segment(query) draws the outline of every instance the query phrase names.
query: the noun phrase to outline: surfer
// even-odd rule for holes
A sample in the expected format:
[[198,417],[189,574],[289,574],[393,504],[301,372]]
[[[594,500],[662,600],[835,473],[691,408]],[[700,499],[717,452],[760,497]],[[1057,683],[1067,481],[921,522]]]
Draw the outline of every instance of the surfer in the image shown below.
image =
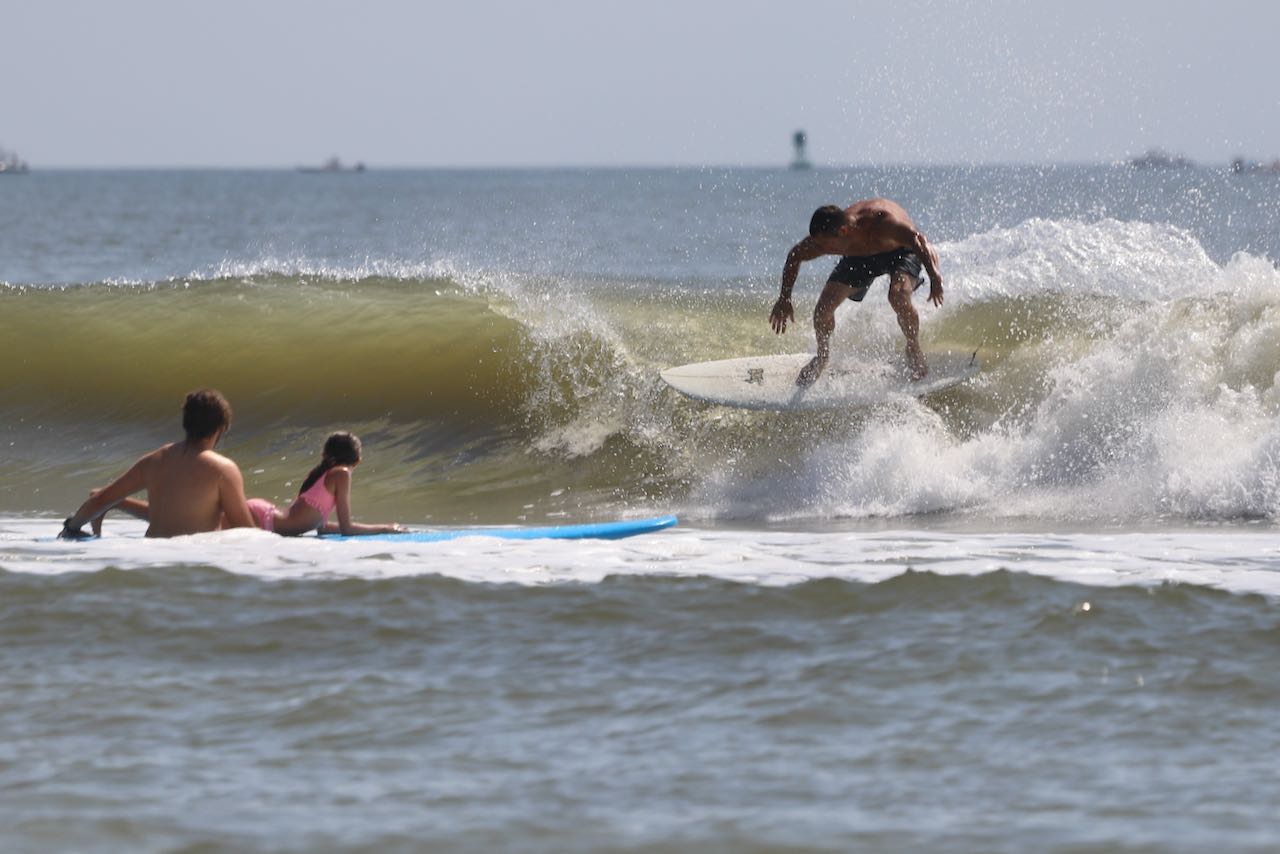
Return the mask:
[[[132,467],[105,488],[94,492],[64,524],[60,538],[76,539],[90,536],[81,529],[85,523],[98,521],[103,514],[118,504],[147,506],[148,537],[167,537],[212,531],[222,527],[252,527],[254,523],[246,502],[242,473],[234,462],[213,450],[230,426],[232,418],[231,406],[217,390],[201,389],[187,395],[182,410],[183,440],[165,445],[140,458]],[[128,498],[141,490],[147,490],[149,502]]]
[[[354,522],[351,518],[350,493],[353,470],[362,460],[362,446],[359,438],[350,432],[335,432],[328,437],[323,447],[322,460],[313,468],[304,481],[295,500],[282,512],[266,499],[256,498],[247,501],[257,527],[285,536],[295,536],[317,530],[326,533],[340,533],[347,536],[368,534],[401,533],[409,529],[397,524],[367,524]],[[328,522],[328,517],[336,509],[337,523]]]
[[[284,536],[296,536],[318,530],[327,533],[340,533],[347,536],[407,532],[407,528],[397,524],[368,524],[353,522],[350,510],[350,490],[352,470],[362,460],[362,447],[359,437],[347,432],[336,432],[328,437],[323,448],[321,462],[315,466],[304,480],[298,495],[285,511],[281,511],[269,500],[261,498],[248,498],[247,507],[255,527]],[[149,519],[150,511],[147,501],[128,498],[117,504],[115,508],[144,520]],[[101,516],[93,524],[94,535],[101,535]],[[328,522],[328,517],[336,508],[338,517],[337,523]]]
[[943,282],[935,252],[902,207],[889,199],[877,198],[858,202],[844,210],[831,204],[817,209],[811,218],[808,235],[789,251],[782,274],[781,294],[771,310],[770,322],[774,332],[781,335],[795,318],[791,295],[801,263],[827,255],[842,256],[830,275],[814,309],[814,323],[818,354],[802,369],[795,383],[805,387],[818,379],[830,358],[830,338],[835,328],[835,309],[848,298],[861,303],[876,276],[890,275],[888,298],[906,339],[906,353],[913,381],[925,378],[929,369],[918,340],[919,320],[911,299],[914,290],[922,284],[921,269],[926,270],[931,284],[928,301],[939,307],[943,302]]

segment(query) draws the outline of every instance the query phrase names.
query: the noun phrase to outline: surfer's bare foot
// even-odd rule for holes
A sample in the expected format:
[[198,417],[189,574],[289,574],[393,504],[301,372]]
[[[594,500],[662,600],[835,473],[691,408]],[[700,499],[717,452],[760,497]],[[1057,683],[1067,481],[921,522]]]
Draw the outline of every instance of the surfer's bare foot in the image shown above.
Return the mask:
[[819,356],[815,356],[801,371],[798,376],[795,384],[800,387],[806,387],[811,385],[818,379],[825,367],[827,360]]

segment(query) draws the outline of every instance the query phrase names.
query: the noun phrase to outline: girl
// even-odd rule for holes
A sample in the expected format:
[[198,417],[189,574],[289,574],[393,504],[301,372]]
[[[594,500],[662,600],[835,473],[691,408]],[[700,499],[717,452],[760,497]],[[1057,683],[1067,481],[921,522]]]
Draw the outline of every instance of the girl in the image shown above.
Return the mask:
[[[348,432],[336,432],[328,437],[323,448],[321,463],[313,468],[304,481],[296,499],[283,512],[265,498],[250,498],[246,502],[257,527],[285,536],[295,536],[314,531],[355,535],[406,532],[407,528],[397,524],[362,524],[351,520],[350,493],[352,469],[361,462],[361,443],[358,437]],[[144,520],[149,518],[149,504],[144,500],[127,498],[112,507]],[[93,521],[93,533],[100,537],[102,516]],[[329,515],[337,509],[337,522],[329,522]]]
[[[358,437],[348,432],[335,432],[324,443],[321,462],[313,468],[304,481],[297,497],[283,513],[265,498],[248,498],[249,509],[258,527],[285,536],[295,536],[317,530],[323,533],[337,533],[352,535],[405,532],[406,528],[396,524],[362,524],[351,520],[350,495],[352,469],[361,462],[361,443]],[[328,516],[337,509],[337,523],[330,522]]]

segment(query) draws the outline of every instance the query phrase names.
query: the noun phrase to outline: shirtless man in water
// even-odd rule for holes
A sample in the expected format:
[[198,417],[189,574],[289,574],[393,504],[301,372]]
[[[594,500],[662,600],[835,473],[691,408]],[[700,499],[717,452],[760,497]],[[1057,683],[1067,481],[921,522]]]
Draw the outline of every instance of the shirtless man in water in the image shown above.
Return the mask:
[[831,336],[835,327],[835,309],[848,298],[862,302],[874,278],[887,273],[890,277],[888,298],[906,339],[906,353],[913,381],[925,377],[929,370],[918,340],[919,319],[912,302],[913,291],[922,284],[921,269],[926,270],[931,284],[928,301],[939,307],[943,302],[943,282],[936,254],[902,207],[889,199],[877,198],[857,202],[846,210],[830,205],[817,209],[810,220],[809,235],[789,251],[782,275],[781,295],[772,308],[770,322],[776,334],[784,333],[788,322],[795,319],[791,296],[801,263],[826,255],[843,255],[830,275],[814,309],[814,324],[818,355],[800,371],[796,385],[807,386],[817,380],[829,361]]
[[80,529],[86,523],[95,521],[118,503],[134,501],[128,497],[145,489],[148,494],[149,537],[167,537],[213,531],[223,527],[255,527],[246,502],[242,474],[234,462],[213,450],[230,425],[232,414],[229,404],[217,390],[203,389],[187,395],[183,408],[184,440],[160,447],[139,459],[131,468],[105,488],[95,492],[64,524],[61,538],[79,538],[90,536]]

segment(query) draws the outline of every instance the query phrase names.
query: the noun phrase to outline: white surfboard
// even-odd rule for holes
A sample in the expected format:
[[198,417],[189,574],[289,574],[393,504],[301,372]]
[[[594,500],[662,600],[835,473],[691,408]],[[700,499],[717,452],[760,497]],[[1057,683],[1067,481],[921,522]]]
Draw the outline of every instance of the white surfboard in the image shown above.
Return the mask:
[[667,384],[691,398],[721,405],[758,410],[810,410],[848,408],[882,403],[896,396],[924,396],[955,386],[980,372],[976,353],[946,352],[925,353],[930,372],[924,380],[913,382],[901,355],[890,362],[832,362],[815,383],[807,387],[796,386],[796,379],[801,369],[813,358],[811,353],[747,357],[683,365],[663,370],[659,375]]

